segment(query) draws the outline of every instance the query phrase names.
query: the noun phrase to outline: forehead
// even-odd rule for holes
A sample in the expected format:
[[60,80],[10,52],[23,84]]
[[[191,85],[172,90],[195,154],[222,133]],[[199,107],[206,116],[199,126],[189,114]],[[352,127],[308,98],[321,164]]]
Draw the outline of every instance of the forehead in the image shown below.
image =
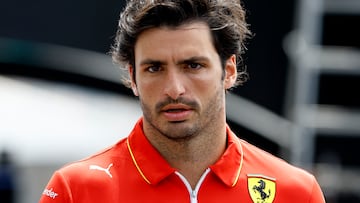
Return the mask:
[[138,37],[137,41],[135,45],[135,55],[139,56],[139,54],[155,54],[155,52],[158,54],[163,52],[165,54],[176,53],[180,53],[192,51],[200,50],[206,54],[206,52],[214,52],[215,50],[212,39],[210,30],[207,24],[200,22],[194,22],[175,27],[162,26],[162,27],[151,28],[142,32]]
[[[171,33],[171,36],[175,36],[194,33],[200,34],[204,37],[206,36],[210,36],[210,29],[208,25],[202,22],[194,21],[196,22],[191,22],[179,25],[180,26],[162,26],[158,27],[150,28],[140,33],[137,40],[136,44],[143,38],[154,35],[155,32],[157,36],[160,33],[168,34]],[[175,34],[178,33],[178,35]]]

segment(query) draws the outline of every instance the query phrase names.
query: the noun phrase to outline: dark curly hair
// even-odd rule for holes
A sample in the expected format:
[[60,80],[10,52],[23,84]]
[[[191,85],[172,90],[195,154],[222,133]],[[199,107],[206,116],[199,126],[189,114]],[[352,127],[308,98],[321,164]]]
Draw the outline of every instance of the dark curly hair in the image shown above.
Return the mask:
[[[241,56],[245,49],[245,40],[251,36],[251,32],[248,28],[245,17],[245,12],[239,0],[128,0],[127,4],[121,14],[115,40],[115,44],[111,47],[111,52],[114,62],[119,64],[124,69],[128,63],[135,68],[134,47],[138,37],[142,32],[148,29],[162,26],[175,27],[188,23],[195,22],[204,22],[209,26],[215,48],[220,57],[223,68],[226,61],[233,54],[237,55],[237,60],[241,67],[238,67],[238,78],[235,86],[241,84],[247,80],[247,74]],[[125,78],[124,84],[129,87],[130,82],[129,78]]]

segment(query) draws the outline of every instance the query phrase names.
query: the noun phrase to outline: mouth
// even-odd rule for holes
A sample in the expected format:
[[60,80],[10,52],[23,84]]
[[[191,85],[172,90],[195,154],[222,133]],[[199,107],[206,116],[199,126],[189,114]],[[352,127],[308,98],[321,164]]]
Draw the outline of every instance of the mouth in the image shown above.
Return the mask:
[[169,110],[165,110],[164,112],[171,113],[175,113],[185,111],[188,109],[167,109]]
[[179,112],[184,111],[191,110],[191,107],[187,106],[189,105],[181,104],[169,104],[165,106],[161,109],[161,111],[166,112]]
[[187,105],[179,104],[173,105],[175,104],[171,104],[166,106],[161,110],[162,113],[168,121],[173,122],[185,121],[185,120],[189,119],[190,115],[193,110],[188,106]]

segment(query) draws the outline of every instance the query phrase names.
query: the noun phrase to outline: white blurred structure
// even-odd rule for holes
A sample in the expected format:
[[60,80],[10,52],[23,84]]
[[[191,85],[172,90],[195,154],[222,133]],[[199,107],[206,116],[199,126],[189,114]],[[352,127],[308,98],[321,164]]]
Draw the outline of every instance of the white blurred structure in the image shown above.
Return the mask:
[[128,135],[136,121],[141,115],[141,111],[137,101],[128,97],[74,85],[33,80],[19,77],[0,76],[0,150],[5,149],[11,154],[18,169],[18,181],[17,202],[27,203],[32,202],[37,202],[52,172],[63,164],[83,158],[92,154],[99,150],[115,143],[122,138]]
[[69,157],[74,158],[85,156],[92,152],[116,141],[120,138],[126,136],[133,126],[136,121],[141,115],[141,111],[137,101],[128,97],[71,85],[67,84],[55,83],[19,78],[13,78],[0,76],[0,122],[2,126],[0,129],[0,148],[17,149],[13,153],[18,161],[23,164],[34,163],[47,163],[69,161]]

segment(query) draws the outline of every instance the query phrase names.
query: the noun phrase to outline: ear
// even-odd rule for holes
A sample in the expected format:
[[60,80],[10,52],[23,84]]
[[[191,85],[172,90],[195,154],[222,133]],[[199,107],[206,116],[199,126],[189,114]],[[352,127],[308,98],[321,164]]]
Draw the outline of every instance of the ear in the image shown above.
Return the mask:
[[225,70],[224,85],[225,89],[230,89],[236,83],[237,77],[237,72],[236,57],[237,56],[233,55],[228,59],[227,60],[225,66]]
[[134,78],[133,74],[135,74],[134,67],[130,65],[128,65],[128,70],[130,81],[130,85],[133,92],[135,96],[139,96],[138,93],[136,82],[137,81],[134,81],[135,76]]

